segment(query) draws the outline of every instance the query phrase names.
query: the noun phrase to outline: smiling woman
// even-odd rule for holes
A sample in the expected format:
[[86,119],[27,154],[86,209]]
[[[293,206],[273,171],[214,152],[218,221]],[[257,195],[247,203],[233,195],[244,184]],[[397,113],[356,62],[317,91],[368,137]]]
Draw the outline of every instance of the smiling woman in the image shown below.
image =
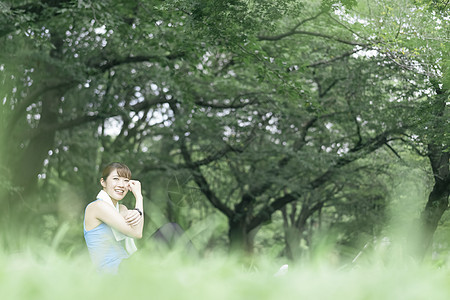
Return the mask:
[[[97,195],[97,199],[89,204],[86,208],[84,222],[84,236],[92,260],[97,268],[101,271],[109,273],[117,273],[119,266],[123,259],[127,258],[137,250],[134,242],[134,238],[141,238],[144,224],[143,201],[140,182],[136,180],[131,180],[131,171],[127,166],[121,163],[114,162],[106,166],[102,174],[100,181],[103,188]],[[130,210],[124,205],[118,203],[124,198],[128,191],[132,192],[135,198],[135,207]]]

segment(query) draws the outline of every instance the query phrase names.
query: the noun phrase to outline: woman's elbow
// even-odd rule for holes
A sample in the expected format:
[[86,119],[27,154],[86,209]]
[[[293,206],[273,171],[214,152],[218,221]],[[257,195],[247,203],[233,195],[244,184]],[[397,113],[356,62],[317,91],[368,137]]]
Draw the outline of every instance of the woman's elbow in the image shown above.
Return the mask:
[[130,236],[133,238],[137,239],[141,239],[143,236],[142,231],[140,232],[133,232]]

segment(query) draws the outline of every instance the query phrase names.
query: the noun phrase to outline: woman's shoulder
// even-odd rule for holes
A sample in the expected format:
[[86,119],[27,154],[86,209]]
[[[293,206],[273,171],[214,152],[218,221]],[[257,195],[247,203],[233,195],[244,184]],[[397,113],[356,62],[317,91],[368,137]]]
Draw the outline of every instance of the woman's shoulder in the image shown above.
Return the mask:
[[[110,213],[114,211],[115,211],[115,209],[111,204],[101,200],[102,199],[98,199],[92,202],[87,205],[86,210],[87,211],[95,213],[99,212]],[[120,204],[119,209],[119,211],[127,210],[127,209],[124,205]]]
[[96,200],[88,204],[85,211],[85,215],[87,219],[94,218],[92,219],[97,219],[100,217],[98,216],[103,216],[106,214],[110,214],[114,212],[115,210],[111,205],[104,201],[100,200]]
[[97,199],[91,202],[86,206],[86,210],[95,210],[100,208],[100,209],[108,205],[105,201],[102,201],[101,199]]

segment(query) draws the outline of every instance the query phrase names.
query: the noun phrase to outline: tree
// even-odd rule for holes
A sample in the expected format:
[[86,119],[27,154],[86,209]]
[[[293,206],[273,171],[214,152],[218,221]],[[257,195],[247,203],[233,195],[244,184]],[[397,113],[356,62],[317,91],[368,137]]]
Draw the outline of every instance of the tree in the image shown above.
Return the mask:
[[[309,191],[319,190],[329,184],[339,169],[385,145],[391,137],[406,130],[391,118],[394,114],[399,115],[400,108],[389,104],[390,97],[379,93],[376,87],[362,88],[384,77],[374,79],[368,69],[373,63],[363,60],[355,62],[355,70],[359,69],[361,73],[347,72],[353,65],[350,55],[356,52],[353,47],[372,47],[373,43],[353,41],[351,31],[316,7],[304,9],[310,16],[295,22],[290,19],[280,21],[279,25],[295,28],[270,36],[261,34],[252,39],[250,34],[246,35],[248,43],[236,46],[236,42],[218,48],[213,43],[205,52],[203,64],[190,74],[181,99],[176,99],[176,104],[171,106],[179,128],[173,133],[179,140],[181,154],[195,181],[211,204],[227,216],[229,225],[229,237],[232,248],[252,249],[252,237],[259,227],[270,220],[271,215],[289,203],[300,200]],[[307,26],[310,21],[312,27],[336,25],[329,31],[336,31],[331,34],[324,34],[319,30],[298,30],[299,26]],[[371,97],[372,102],[381,101],[381,105],[372,105],[368,102],[354,101],[369,91],[374,93]],[[311,50],[321,49],[322,53],[333,53],[332,58],[316,60],[317,53]],[[379,111],[388,112],[385,118],[375,119]],[[262,80],[255,82],[252,77],[257,72]],[[288,36],[305,36],[304,40],[300,38],[289,40]],[[298,45],[306,50],[298,57]],[[370,122],[366,128],[361,129],[365,122]],[[330,39],[336,43],[328,47]],[[186,104],[185,98],[193,99]],[[385,76],[393,75],[391,70]]]
[[[4,46],[2,71],[7,88],[3,90],[1,141],[3,145],[1,167],[11,173],[11,184],[21,190],[24,196],[32,194],[36,189],[38,178],[50,154],[68,152],[68,146],[78,147],[67,140],[66,131],[87,126],[95,138],[97,130],[116,117],[123,125],[121,134],[110,144],[104,137],[102,146],[107,147],[110,154],[120,151],[125,147],[123,141],[140,135],[149,129],[134,125],[144,124],[153,108],[168,101],[153,90],[147,76],[134,75],[137,71],[157,73],[162,68],[184,54],[184,50],[173,49],[167,37],[172,35],[164,31],[160,33],[167,40],[155,41],[158,29],[157,17],[166,17],[161,14],[146,15],[149,5],[134,3],[123,4],[118,2],[113,14],[108,3],[80,6],[69,1],[56,3],[49,1],[48,3],[36,2],[18,6],[6,4],[5,15],[7,20],[2,37]],[[104,159],[93,157],[85,166],[100,165]],[[142,12],[129,19],[138,8],[139,4]],[[137,21],[149,24],[136,29]],[[137,117],[141,118],[137,123],[131,120]],[[129,80],[138,80],[131,85]],[[15,24],[14,31],[10,24]]]
[[[447,48],[438,44],[446,39],[444,30],[432,31],[432,25],[420,27],[429,12],[421,9],[406,11],[395,1],[380,1],[373,4],[345,1],[343,5],[334,1],[317,1],[301,3],[294,1],[171,1],[111,1],[99,4],[45,1],[6,6],[1,39],[5,46],[0,71],[4,85],[2,92],[1,168],[12,175],[6,191],[30,197],[46,189],[51,195],[51,177],[84,186],[86,203],[95,192],[97,180],[94,175],[105,162],[112,159],[126,161],[150,185],[155,174],[162,177],[176,175],[196,183],[207,201],[228,219],[230,246],[251,251],[254,235],[278,210],[287,210],[286,205],[301,207],[296,217],[297,229],[332,201],[334,209],[344,205],[356,189],[347,182],[359,171],[361,159],[385,150],[398,154],[394,141],[403,141],[419,149],[418,141],[433,144],[436,153],[445,153],[446,133],[430,135],[433,111],[424,96],[434,78],[438,88],[448,78],[439,74]],[[368,185],[367,205],[354,206],[361,213],[374,202],[382,202]],[[431,43],[439,49],[431,55],[427,43]],[[12,206],[14,202],[2,195],[2,201]],[[171,216],[177,218],[176,210],[169,210]],[[445,123],[446,105],[441,115]],[[339,192],[329,195],[337,186]]]

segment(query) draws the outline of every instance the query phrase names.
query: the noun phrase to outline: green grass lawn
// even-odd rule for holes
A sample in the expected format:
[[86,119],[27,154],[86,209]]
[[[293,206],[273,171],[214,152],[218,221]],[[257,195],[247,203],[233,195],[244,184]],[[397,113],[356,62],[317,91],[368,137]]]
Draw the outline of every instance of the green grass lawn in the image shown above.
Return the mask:
[[1,298],[6,300],[33,299],[213,299],[369,299],[397,299],[450,299],[450,272],[448,266],[435,267],[428,264],[418,265],[412,262],[392,259],[388,265],[376,260],[359,264],[338,267],[319,262],[307,265],[290,266],[288,273],[282,276],[273,276],[284,262],[260,258],[251,260],[226,257],[212,257],[195,260],[186,260],[182,253],[169,253],[163,256],[142,254],[126,262],[118,275],[100,275],[92,267],[87,254],[73,255],[69,258],[51,251],[45,252],[30,249],[26,252],[0,255],[0,284]]

